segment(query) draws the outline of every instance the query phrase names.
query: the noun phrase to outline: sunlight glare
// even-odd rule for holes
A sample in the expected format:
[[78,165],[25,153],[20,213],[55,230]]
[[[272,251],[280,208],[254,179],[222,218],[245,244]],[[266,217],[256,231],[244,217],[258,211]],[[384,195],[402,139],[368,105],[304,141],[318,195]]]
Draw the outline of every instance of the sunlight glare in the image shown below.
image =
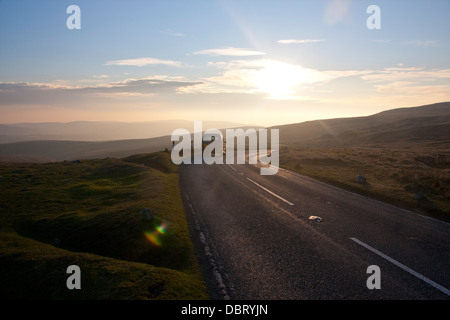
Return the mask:
[[314,81],[312,71],[298,65],[294,65],[272,60],[266,60],[261,69],[255,71],[251,80],[257,92],[261,92],[269,94],[271,99],[285,99],[293,95],[295,95],[296,91],[302,84]]

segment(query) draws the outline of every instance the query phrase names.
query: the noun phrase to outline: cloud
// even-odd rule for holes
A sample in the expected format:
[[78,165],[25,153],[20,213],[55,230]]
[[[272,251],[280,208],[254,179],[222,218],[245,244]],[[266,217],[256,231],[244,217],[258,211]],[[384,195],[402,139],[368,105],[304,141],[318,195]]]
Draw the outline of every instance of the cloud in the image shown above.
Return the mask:
[[420,85],[414,82],[402,81],[390,83],[376,86],[378,92],[385,93],[397,93],[405,95],[434,95],[438,94],[441,95],[445,94],[448,98],[450,95],[450,84],[446,85]]
[[159,59],[148,57],[143,57],[141,58],[130,59],[118,60],[114,60],[108,61],[104,64],[107,65],[129,66],[137,66],[142,67],[140,66],[155,65],[164,65],[177,67],[181,67],[182,63],[178,61],[166,60]]
[[324,39],[284,39],[282,40],[278,40],[277,42],[281,44],[299,44],[312,43],[323,42],[326,40]]
[[391,104],[399,100],[404,105],[409,103],[416,104],[418,103],[423,104],[440,101],[446,101],[450,100],[450,69],[427,69],[424,67],[403,67],[399,67],[387,68],[370,73],[361,77],[365,81],[373,85],[375,91],[379,93],[377,101],[390,101]]
[[372,40],[372,42],[385,44],[386,43],[390,43],[393,41],[390,39],[376,39]]
[[400,65],[379,70],[361,70],[360,80],[360,86],[364,90],[354,90],[359,87],[356,81],[353,86],[347,86],[344,81],[336,83],[329,87],[333,90],[328,94],[321,95],[321,103],[360,106],[379,108],[377,107],[384,106],[409,107],[415,105],[423,105],[431,103],[446,101],[450,101],[450,69],[429,69],[425,67],[405,67]]
[[374,39],[376,40],[372,40],[372,42],[384,44],[391,43],[398,45],[408,46],[425,47],[432,47],[437,45],[438,41],[434,40],[413,40],[395,41],[395,42],[391,39]]
[[[274,100],[309,101],[317,101],[330,103],[334,100],[349,101],[355,100],[359,86],[363,88],[363,92],[374,97],[384,95],[383,101],[389,101],[388,97],[392,97],[393,101],[412,101],[407,96],[419,98],[421,94],[426,96],[430,99],[450,100],[450,69],[428,69],[424,67],[406,66],[399,64],[387,68],[375,70],[371,69],[353,70],[321,70],[271,59],[257,58],[226,61],[210,62],[207,66],[215,68],[219,71],[216,75],[201,79],[201,84],[180,88],[176,90],[181,93],[196,93],[219,94],[223,93],[259,95]],[[346,84],[347,78],[353,78],[351,86]]]
[[436,40],[409,40],[407,41],[403,41],[401,44],[409,46],[428,47],[434,46],[438,43],[437,42]]
[[222,93],[226,92],[233,93],[264,94],[271,99],[284,100],[305,100],[304,96],[298,94],[298,91],[306,87],[322,84],[338,78],[364,75],[369,71],[351,70],[338,70],[322,71],[297,65],[271,59],[254,59],[252,60],[234,60],[227,62],[212,62],[207,65],[214,67],[222,71],[220,74],[202,79],[202,84],[183,88],[179,91],[186,93]]
[[258,56],[267,54],[265,52],[257,51],[256,50],[241,48],[227,47],[225,48],[209,49],[197,51],[193,53],[197,55],[201,54],[215,56],[242,56],[240,57],[249,56]]
[[118,82],[114,82],[96,85],[63,85],[50,83],[0,82],[0,105],[17,104],[47,104],[51,105],[60,104],[66,104],[69,102],[78,102],[83,101],[92,102],[92,98],[119,97],[140,97],[149,96],[167,93],[167,94],[176,93],[179,88],[198,85],[202,82],[194,81],[187,81],[178,77],[156,76],[154,77],[134,79],[128,79]]
[[404,66],[398,63],[383,69],[372,70],[368,69],[356,70],[323,70],[263,57],[255,57],[212,62],[208,63],[212,76],[191,79],[163,75],[140,78],[129,78],[122,81],[114,81],[100,77],[93,83],[92,77],[88,82],[81,80],[76,82],[60,81],[48,83],[0,82],[0,107],[6,110],[6,106],[29,106],[30,110],[38,105],[59,106],[73,110],[107,108],[114,106],[124,108],[154,104],[190,107],[196,105],[200,108],[213,101],[219,101],[221,106],[244,105],[262,105],[275,100],[282,104],[306,101],[313,101],[324,104],[346,104],[355,106],[365,102],[372,105],[401,103],[401,105],[440,100],[445,101],[450,100],[450,69],[431,69],[421,66]]
[[382,70],[374,71],[371,73],[366,75],[362,75],[362,79],[367,81],[374,82],[393,82],[406,81],[427,82],[441,80],[450,80],[450,69],[435,69],[427,70],[423,67],[396,67],[394,68],[386,68]]
[[185,34],[171,30],[172,29],[168,29],[159,31],[161,33],[172,36],[179,37],[184,37],[185,35]]

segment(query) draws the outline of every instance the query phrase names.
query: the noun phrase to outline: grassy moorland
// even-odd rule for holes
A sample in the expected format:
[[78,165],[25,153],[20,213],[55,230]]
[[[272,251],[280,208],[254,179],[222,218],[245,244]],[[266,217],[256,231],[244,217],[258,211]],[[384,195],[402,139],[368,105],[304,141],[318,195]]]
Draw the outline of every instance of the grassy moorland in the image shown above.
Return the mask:
[[[407,149],[391,148],[337,147],[315,147],[283,146],[280,150],[280,166],[304,175],[365,195],[405,208],[438,218],[450,221],[450,148],[411,148]],[[356,177],[361,174],[367,178],[366,183],[358,183]]]
[[[281,143],[280,154],[280,165],[288,169],[355,192],[424,214],[450,221],[450,101],[423,106],[388,110],[371,116],[310,121],[303,123],[279,126]],[[361,174],[367,178],[366,183],[358,183],[356,177]]]
[[[119,159],[85,160],[80,163],[66,162],[34,164],[0,164],[0,298],[16,299],[207,299],[206,288],[195,260],[178,184],[177,167],[171,163],[169,154],[161,152]],[[78,265],[81,270],[81,290],[69,290],[66,286],[67,275],[66,270],[69,265]],[[150,220],[143,218],[140,213],[143,208],[148,208],[154,217]]]

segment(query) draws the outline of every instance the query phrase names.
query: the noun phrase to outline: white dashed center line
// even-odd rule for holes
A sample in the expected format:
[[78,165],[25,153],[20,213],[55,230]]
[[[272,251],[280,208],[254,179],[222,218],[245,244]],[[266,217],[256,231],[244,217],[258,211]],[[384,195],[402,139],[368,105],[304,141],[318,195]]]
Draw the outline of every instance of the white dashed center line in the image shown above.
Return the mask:
[[251,179],[249,178],[246,179],[248,180],[262,189],[274,196],[288,204],[292,206],[294,206],[294,204],[285,199],[271,191],[257,183]]

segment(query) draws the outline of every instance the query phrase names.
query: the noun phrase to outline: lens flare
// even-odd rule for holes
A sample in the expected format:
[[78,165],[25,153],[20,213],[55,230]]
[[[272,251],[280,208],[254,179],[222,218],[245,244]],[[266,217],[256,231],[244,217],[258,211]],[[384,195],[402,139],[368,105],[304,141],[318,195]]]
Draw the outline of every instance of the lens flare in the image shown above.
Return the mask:
[[167,230],[166,229],[167,227],[165,223],[162,223],[162,224],[156,227],[156,230],[161,234],[165,234]]
[[152,232],[145,232],[144,234],[148,241],[157,246],[161,246],[162,245],[159,232],[154,231]]
[[162,244],[162,236],[166,234],[167,232],[167,223],[163,222],[155,227],[155,230],[149,231],[145,231],[144,234],[148,241],[157,246],[161,246]]

